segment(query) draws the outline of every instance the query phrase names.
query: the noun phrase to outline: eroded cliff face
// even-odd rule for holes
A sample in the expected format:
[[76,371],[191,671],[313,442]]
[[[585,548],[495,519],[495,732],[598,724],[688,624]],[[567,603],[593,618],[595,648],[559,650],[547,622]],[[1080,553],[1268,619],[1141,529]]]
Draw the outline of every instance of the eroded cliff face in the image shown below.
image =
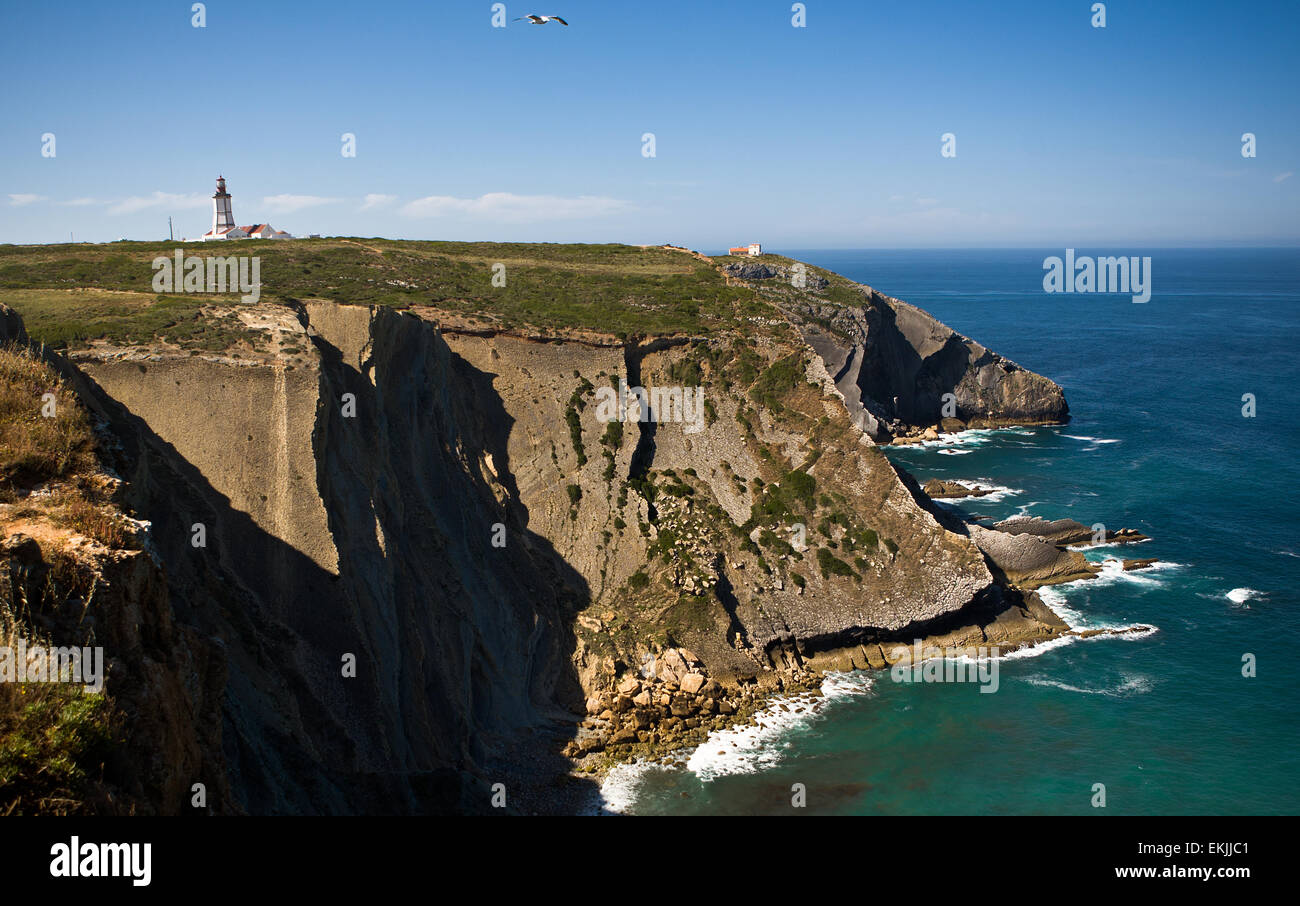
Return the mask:
[[[995,427],[1016,424],[1057,424],[1068,420],[1068,405],[1059,386],[958,333],[915,306],[837,277],[829,280],[798,264],[800,271],[781,265],[730,265],[724,270],[735,279],[747,281],[781,300],[779,304],[821,358],[844,398],[853,422],[878,441],[886,442],[896,435],[943,423],[952,428]],[[833,303],[829,292],[839,289],[842,297]],[[852,304],[843,304],[843,295],[849,295]]]
[[[570,754],[623,753],[689,741],[746,708],[754,690],[787,688],[811,681],[816,670],[884,667],[895,645],[923,637],[956,645],[997,645],[1009,649],[1051,638],[1067,629],[1040,602],[999,584],[969,535],[944,528],[851,417],[823,362],[790,326],[769,325],[770,334],[755,338],[717,337],[638,343],[620,349],[578,342],[539,342],[507,333],[446,334],[452,352],[486,375],[513,424],[506,450],[530,529],[547,538],[584,578],[589,593],[577,618],[574,662],[590,716]],[[694,375],[710,404],[702,424],[667,417],[623,423],[618,442],[593,412],[602,391],[625,384],[665,392],[685,374]],[[755,373],[792,375],[772,396],[756,395],[736,374],[745,372],[744,356],[753,358]]]
[[[295,317],[273,319],[279,352],[261,360],[236,361],[154,356],[146,351],[77,356],[86,396],[121,440],[117,466],[130,485],[129,504],[153,523],[152,538],[167,568],[176,616],[225,649],[228,665],[222,748],[237,808],[252,812],[444,811],[485,808],[484,768],[497,753],[497,738],[542,722],[563,698],[582,699],[568,672],[569,623],[584,584],[543,539],[526,530],[508,492],[486,466],[494,459],[507,477],[508,417],[482,388],[484,378],[453,357],[434,329],[417,318],[385,310],[312,304]],[[492,538],[504,535],[506,548],[493,548]]]
[[[829,311],[811,304],[805,311],[813,318],[822,318],[830,330],[808,321],[802,325],[806,338],[823,356],[861,426],[879,440],[908,427],[937,424],[948,416],[970,427],[993,427],[1011,424],[1057,424],[1067,419],[1069,410],[1060,387],[950,329],[920,309],[873,291],[863,308]],[[953,396],[952,416],[944,414],[945,393]]]
[[[439,329],[440,313],[312,303],[239,307],[237,316],[269,337],[264,353],[216,356],[146,348],[82,348],[72,355],[81,394],[118,440],[112,463],[129,485],[126,503],[144,520],[165,573],[172,618],[202,649],[220,652],[225,681],[219,728],[203,727],[200,764],[219,765],[229,785],[220,808],[258,813],[475,811],[487,808],[489,783],[563,773],[559,749],[589,711],[583,753],[605,746],[681,742],[728,719],[752,691],[807,681],[815,670],[884,666],[893,643],[925,637],[1014,647],[1053,636],[1066,628],[1039,604],[999,584],[971,537],[943,526],[870,440],[905,425],[933,422],[942,392],[954,391],[970,424],[1043,420],[1065,413],[1059,388],[955,334],[906,304],[871,294],[859,308],[786,307],[787,320],[706,337],[540,339],[510,331]],[[624,384],[649,390],[700,387],[708,404],[694,422],[660,410],[648,421],[599,415],[602,393]]]

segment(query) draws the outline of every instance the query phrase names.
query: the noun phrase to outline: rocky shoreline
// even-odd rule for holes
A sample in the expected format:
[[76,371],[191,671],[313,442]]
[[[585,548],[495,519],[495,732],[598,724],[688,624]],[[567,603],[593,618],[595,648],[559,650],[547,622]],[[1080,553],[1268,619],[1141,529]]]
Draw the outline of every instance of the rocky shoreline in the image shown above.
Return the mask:
[[[988,605],[966,625],[925,632],[917,639],[883,637],[846,644],[796,645],[793,658],[782,658],[749,676],[714,677],[701,659],[689,648],[667,648],[639,670],[628,670],[610,691],[593,693],[586,701],[586,715],[562,752],[573,764],[572,776],[602,778],[618,764],[642,761],[684,767],[691,751],[706,742],[712,732],[760,724],[763,711],[799,695],[821,696],[821,686],[831,674],[858,670],[883,671],[901,660],[894,653],[918,640],[925,647],[952,648],[989,647],[1003,654],[1063,638],[1087,639],[1149,632],[1155,628],[1144,624],[1118,629],[1072,629],[1033,592],[1035,588],[1097,578],[1103,568],[1070,547],[1135,543],[1149,539],[1135,529],[1095,530],[1074,520],[1015,517],[984,527],[945,511],[945,526],[971,536],[993,569],[1001,591],[1014,606]],[[995,492],[969,482],[930,480],[920,492],[920,501],[943,499],[977,498]],[[1124,571],[1142,570],[1160,562],[1155,558],[1125,558],[1118,561]],[[905,481],[915,489],[915,481],[904,472]]]

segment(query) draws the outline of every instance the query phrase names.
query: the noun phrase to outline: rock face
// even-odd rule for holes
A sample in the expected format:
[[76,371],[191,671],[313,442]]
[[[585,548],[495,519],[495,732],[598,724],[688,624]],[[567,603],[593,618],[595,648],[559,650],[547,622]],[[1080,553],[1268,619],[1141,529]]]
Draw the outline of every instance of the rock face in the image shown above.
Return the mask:
[[[583,697],[570,667],[572,609],[585,584],[544,539],[527,530],[517,500],[483,467],[487,455],[506,473],[508,422],[481,374],[453,356],[431,325],[388,310],[322,305],[303,309],[294,336],[309,352],[264,363],[217,362],[188,358],[78,356],[81,396],[110,425],[119,442],[116,470],[130,483],[129,505],[153,524],[152,539],[168,571],[174,617],[225,648],[228,664],[221,751],[237,809],[255,813],[430,812],[486,809],[489,800],[478,774],[501,751],[497,738],[543,722],[546,711]],[[203,547],[194,546],[196,526],[203,526]]]
[[[1023,590],[1030,590],[1043,586],[1096,578],[1102,571],[1102,564],[1091,562],[1080,552],[1069,547],[1097,543],[1122,543],[1146,540],[1146,536],[1128,528],[1110,534],[1098,529],[1105,541],[1094,541],[1093,531],[1075,520],[1046,520],[1039,517],[1019,516],[985,527],[930,504],[926,507],[950,530],[969,536],[985,556],[1000,581]],[[934,497],[930,490],[940,490],[951,482],[927,482],[923,493],[910,475],[903,475],[905,482],[926,506],[925,497]],[[1143,569],[1155,563],[1155,559],[1122,560],[1124,570]]]
[[12,309],[0,303],[0,343],[27,343],[27,337],[21,317]]
[[[935,425],[948,416],[968,427],[994,427],[1015,424],[1056,424],[1068,420],[1068,407],[1059,386],[950,329],[920,309],[862,286],[862,306],[848,307],[804,301],[793,304],[789,310],[808,343],[820,354],[858,425],[879,442],[914,428]],[[944,395],[954,396],[954,408],[944,411]]]
[[[121,814],[191,814],[192,784],[204,784],[208,808],[219,813],[233,809],[224,761],[220,755],[222,703],[226,685],[225,654],[220,645],[173,621],[167,579],[150,552],[139,550],[108,550],[87,546],[70,554],[18,533],[0,542],[0,572],[11,585],[12,599],[28,602],[32,609],[26,615],[40,635],[64,646],[103,646],[106,668],[104,687],[125,725],[124,748],[108,761],[108,801],[94,803],[96,810]],[[45,593],[56,571],[61,582],[92,591],[87,597],[53,601]]]
[[992,528],[1011,535],[1028,535],[1037,537],[1058,545],[1075,545],[1101,543],[1130,543],[1147,540],[1147,536],[1126,527],[1112,532],[1101,526],[1096,531],[1072,519],[1047,520],[1034,516],[1017,516],[995,524]]
[[[954,392],[963,424],[1055,421],[1067,414],[1060,388],[950,331],[917,309],[864,288],[860,307],[812,302],[832,281],[800,271],[807,289],[758,331],[694,337],[580,339],[434,326],[440,314],[318,302],[241,307],[239,317],[267,332],[270,352],[246,357],[90,346],[69,354],[68,376],[116,441],[111,464],[127,483],[126,505],[152,524],[150,544],[163,568],[170,619],[192,652],[216,651],[224,680],[218,730],[180,734],[197,748],[178,775],[221,775],[216,810],[259,813],[440,812],[487,810],[490,783],[502,778],[527,801],[530,776],[548,782],[568,769],[560,748],[572,755],[684,739],[748,709],[758,693],[811,683],[817,670],[885,666],[893,644],[923,638],[1015,647],[1055,637],[1068,629],[1035,596],[1007,586],[975,536],[932,512],[868,438],[939,422],[941,395]],[[666,418],[613,426],[597,417],[596,386],[674,387],[693,374],[708,404],[695,420]],[[748,262],[729,266],[730,280],[769,282],[796,277],[792,266]],[[1045,568],[1027,549],[1039,539],[992,533],[1030,570]],[[206,687],[213,674],[198,654],[191,683]]]
[[813,273],[808,273],[806,267],[796,275],[792,267],[780,264],[771,264],[756,262],[740,262],[723,265],[722,271],[726,276],[741,280],[750,281],[778,279],[789,282],[796,279],[802,283],[802,288],[814,291],[822,290],[829,285],[829,281]]
[[1081,552],[1065,550],[1047,539],[1030,534],[1013,534],[972,525],[968,528],[972,539],[1003,574],[1008,581],[1019,586],[1032,588],[1044,585],[1056,584],[1094,577],[1100,568],[1089,562]]

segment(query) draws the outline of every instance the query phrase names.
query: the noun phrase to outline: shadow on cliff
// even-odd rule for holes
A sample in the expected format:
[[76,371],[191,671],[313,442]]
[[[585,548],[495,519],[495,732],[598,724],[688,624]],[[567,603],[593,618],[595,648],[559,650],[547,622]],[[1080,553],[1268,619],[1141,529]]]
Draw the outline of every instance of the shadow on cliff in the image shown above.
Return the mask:
[[[215,489],[195,466],[82,372],[74,372],[82,397],[112,428],[120,444],[114,464],[129,484],[127,504],[154,524],[150,535],[167,572],[174,617],[224,653],[228,667],[221,727],[195,726],[203,745],[213,810],[254,813],[446,813],[491,811],[491,783],[505,782],[511,810],[564,810],[595,786],[576,779],[562,801],[541,793],[570,769],[559,750],[577,727],[564,713],[583,700],[572,663],[572,617],[590,595],[583,580],[542,537],[532,534],[509,473],[506,445],[511,423],[487,376],[388,322],[375,340],[374,355],[385,360],[377,383],[343,362],[337,349],[316,338],[322,358],[321,391],[314,436],[317,482],[338,557],[337,575],[269,532]],[[512,504],[499,505],[479,470],[469,466],[475,451],[490,452]],[[336,402],[347,391],[356,395],[356,418],[345,418]],[[491,546],[497,523],[505,525],[506,548]],[[194,547],[194,525],[203,524],[206,546]]]
[[874,298],[863,310],[869,323],[862,365],[858,375],[857,386],[863,396],[870,399],[891,416],[910,424],[934,424],[940,420],[944,394],[955,393],[968,368],[968,349],[956,334],[951,335],[941,348],[927,357],[922,357],[898,322],[898,314],[892,305]]

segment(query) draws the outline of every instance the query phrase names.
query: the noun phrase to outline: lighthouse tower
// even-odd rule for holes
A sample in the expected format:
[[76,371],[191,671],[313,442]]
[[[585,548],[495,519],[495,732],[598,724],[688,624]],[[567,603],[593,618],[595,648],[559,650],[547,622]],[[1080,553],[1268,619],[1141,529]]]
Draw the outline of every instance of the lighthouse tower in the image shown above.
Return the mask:
[[241,227],[236,225],[233,218],[231,196],[227,191],[224,176],[219,176],[216,181],[216,191],[213,196],[213,228],[201,237],[201,241],[245,239],[293,239],[292,235],[286,232],[277,230],[268,223],[262,223]]
[[233,218],[230,194],[226,190],[226,184],[223,176],[218,176],[216,183],[216,191],[213,196],[213,224],[211,236],[219,236],[235,226],[235,222]]

